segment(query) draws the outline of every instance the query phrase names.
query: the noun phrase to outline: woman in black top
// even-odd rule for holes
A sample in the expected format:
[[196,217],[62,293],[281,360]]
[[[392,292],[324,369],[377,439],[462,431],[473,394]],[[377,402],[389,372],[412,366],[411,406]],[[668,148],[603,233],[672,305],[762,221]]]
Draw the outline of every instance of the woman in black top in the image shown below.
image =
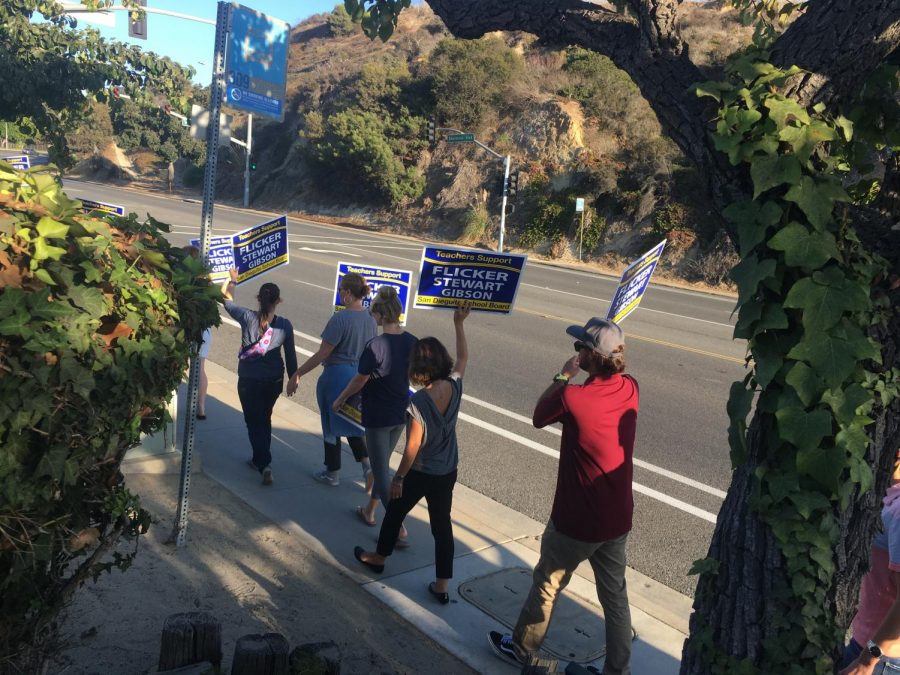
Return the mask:
[[[261,285],[257,298],[260,309],[254,310],[239,306],[233,302],[233,292],[236,286],[237,270],[231,269],[231,279],[223,287],[226,311],[241,325],[241,346],[238,369],[238,392],[253,453],[251,463],[262,475],[263,485],[271,485],[273,477],[271,467],[271,416],[275,403],[283,388],[283,375],[285,371],[291,376],[298,370],[292,323],[274,312],[281,300],[279,287],[271,282]],[[292,395],[297,387],[290,381],[286,393]],[[280,354],[283,346],[284,360]]]

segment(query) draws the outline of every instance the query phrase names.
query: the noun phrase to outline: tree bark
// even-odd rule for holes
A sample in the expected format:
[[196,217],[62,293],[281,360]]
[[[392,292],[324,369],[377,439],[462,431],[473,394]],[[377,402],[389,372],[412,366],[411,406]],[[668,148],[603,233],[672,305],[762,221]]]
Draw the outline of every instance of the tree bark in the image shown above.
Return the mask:
[[[633,78],[667,133],[706,179],[712,207],[720,212],[737,198],[750,195],[747,171],[730,166],[725,157],[714,149],[709,132],[714,108],[694,94],[691,86],[706,79],[689,58],[689,49],[678,32],[674,15],[680,0],[628,0],[628,15],[576,0],[521,0],[513,4],[502,0],[426,0],[456,37],[475,38],[496,30],[519,30],[534,34],[550,44],[577,45],[605,55]],[[715,529],[708,556],[722,561],[717,575],[703,575],[698,585],[691,622],[692,639],[703,629],[710,628],[715,646],[726,655],[759,663],[773,612],[784,611],[783,603],[771,591],[785,581],[784,563],[771,531],[749,507],[754,472],[765,450],[755,417],[750,426],[747,463],[736,468]],[[835,109],[852,98],[860,85],[878,65],[897,58],[900,45],[900,3],[895,0],[819,0],[805,4],[805,11],[776,42],[771,54],[774,64],[784,66],[796,64],[809,71],[791,82],[787,93],[806,106],[820,101]],[[868,548],[879,517],[879,506],[900,440],[900,401],[895,401],[889,409],[875,410],[868,458],[875,474],[874,490],[856,497],[846,511],[838,514],[842,533],[835,554],[836,573],[828,601],[840,626],[848,625],[856,606],[859,582],[868,565]],[[889,259],[893,275],[898,274],[898,233],[891,227],[898,221],[896,159],[887,169],[884,190],[874,209],[849,213],[867,247]],[[874,335],[882,344],[884,369],[899,365],[900,320],[895,312],[891,324]],[[696,675],[710,671],[690,637],[685,644],[681,674]],[[892,306],[898,307],[900,293],[888,279],[879,292],[893,293]]]

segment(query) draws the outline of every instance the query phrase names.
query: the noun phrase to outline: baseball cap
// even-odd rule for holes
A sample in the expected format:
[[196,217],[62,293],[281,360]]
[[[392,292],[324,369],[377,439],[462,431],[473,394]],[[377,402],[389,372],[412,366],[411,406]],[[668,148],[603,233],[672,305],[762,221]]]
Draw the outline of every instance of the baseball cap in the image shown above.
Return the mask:
[[608,357],[618,350],[619,346],[624,346],[624,334],[621,328],[615,323],[609,320],[598,317],[592,317],[583,327],[575,325],[567,327],[566,333],[602,355]]

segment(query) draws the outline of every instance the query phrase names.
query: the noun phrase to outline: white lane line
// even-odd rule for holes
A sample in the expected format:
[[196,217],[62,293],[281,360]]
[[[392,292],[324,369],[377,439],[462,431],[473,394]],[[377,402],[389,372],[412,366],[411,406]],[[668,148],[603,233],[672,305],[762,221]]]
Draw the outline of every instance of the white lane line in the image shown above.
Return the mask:
[[[696,317],[687,316],[664,311],[651,309],[642,305],[638,309],[641,311],[651,312],[701,322],[733,329],[733,325],[724,323],[701,319]],[[567,295],[590,301],[595,301],[606,302],[598,298],[594,298],[581,294],[554,289],[549,287],[520,282],[521,286],[529,287],[541,290],[545,290],[557,294]],[[655,286],[654,290],[660,288]]]
[[[726,498],[726,492],[695,480],[649,463],[637,458],[633,458],[634,465],[649,471],[722,499]],[[463,399],[520,422],[533,426],[532,419],[471,396],[464,393]],[[554,435],[561,436],[561,429],[555,426],[546,426],[542,430]]]
[[[500,427],[490,424],[463,412],[458,413],[459,418],[493,433],[514,441],[548,456],[558,459],[560,455],[558,451],[519,435],[508,431]],[[633,481],[632,485],[634,490],[640,493],[709,522],[715,524],[717,519],[716,515],[675,498]]]
[[330,253],[354,257],[361,257],[359,254],[351,253],[347,251],[342,251],[326,249],[319,249],[303,246],[298,248],[297,250],[314,252],[319,253]]
[[331,292],[335,289],[304,281],[298,279],[294,279],[294,281],[300,284],[306,285],[327,291]]

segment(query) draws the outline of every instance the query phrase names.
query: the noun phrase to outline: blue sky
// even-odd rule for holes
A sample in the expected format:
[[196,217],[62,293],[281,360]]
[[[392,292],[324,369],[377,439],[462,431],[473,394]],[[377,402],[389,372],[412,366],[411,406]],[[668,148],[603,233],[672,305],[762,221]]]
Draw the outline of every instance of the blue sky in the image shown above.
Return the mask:
[[[128,25],[126,12],[114,12],[116,25],[112,28],[79,21],[79,26],[90,26],[99,30],[104,37],[135,44],[146,50],[167,56],[184,65],[190,65],[198,72],[193,79],[200,84],[209,85],[211,77],[211,65],[213,52],[214,26],[166,16],[148,14],[147,41],[128,38]],[[294,25],[313,14],[330,11],[343,0],[244,0],[242,4]],[[216,18],[217,4],[216,0],[148,0],[148,7],[163,9],[213,20]]]

